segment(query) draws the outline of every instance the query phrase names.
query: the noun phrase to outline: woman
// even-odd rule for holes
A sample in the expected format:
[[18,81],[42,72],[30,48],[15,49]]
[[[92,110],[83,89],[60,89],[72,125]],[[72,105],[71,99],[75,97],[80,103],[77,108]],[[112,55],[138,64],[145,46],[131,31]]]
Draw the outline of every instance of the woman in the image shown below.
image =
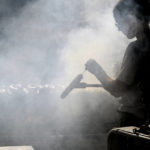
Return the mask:
[[149,113],[147,109],[150,109],[149,104],[150,98],[149,93],[148,86],[150,86],[150,67],[148,66],[150,63],[150,40],[149,17],[149,2],[144,0],[121,0],[115,7],[113,12],[117,27],[121,31],[130,39],[136,37],[137,40],[129,44],[126,50],[123,60],[121,69],[118,77],[114,80],[109,77],[103,69],[95,60],[91,59],[87,61],[86,65],[86,69],[90,72],[95,75],[97,79],[101,82],[104,88],[115,97],[121,97],[120,106],[118,110],[121,115],[121,119],[120,126],[127,126],[134,125],[138,126],[143,125]]

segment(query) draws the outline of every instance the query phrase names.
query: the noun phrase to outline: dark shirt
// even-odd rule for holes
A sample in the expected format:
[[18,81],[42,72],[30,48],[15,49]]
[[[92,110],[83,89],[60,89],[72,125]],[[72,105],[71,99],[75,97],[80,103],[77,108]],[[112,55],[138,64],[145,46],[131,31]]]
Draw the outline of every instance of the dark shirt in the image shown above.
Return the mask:
[[110,85],[107,90],[113,95],[117,97],[121,97],[119,111],[131,113],[139,117],[140,117],[144,116],[146,105],[150,109],[149,105],[150,97],[149,95],[150,91],[149,90],[150,80],[150,38],[146,36],[146,37],[143,38],[134,42],[130,43],[125,53],[122,64],[120,72],[117,78]]

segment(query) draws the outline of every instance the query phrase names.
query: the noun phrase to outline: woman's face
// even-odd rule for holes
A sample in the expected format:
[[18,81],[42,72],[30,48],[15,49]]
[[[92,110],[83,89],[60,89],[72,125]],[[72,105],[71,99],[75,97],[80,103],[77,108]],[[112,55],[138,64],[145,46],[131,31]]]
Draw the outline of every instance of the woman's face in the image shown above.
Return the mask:
[[129,17],[129,15],[127,16],[116,20],[116,25],[121,32],[125,35],[127,36],[127,38],[131,39],[137,36],[137,35],[141,30],[142,29],[142,25],[139,20],[135,17],[130,15]]

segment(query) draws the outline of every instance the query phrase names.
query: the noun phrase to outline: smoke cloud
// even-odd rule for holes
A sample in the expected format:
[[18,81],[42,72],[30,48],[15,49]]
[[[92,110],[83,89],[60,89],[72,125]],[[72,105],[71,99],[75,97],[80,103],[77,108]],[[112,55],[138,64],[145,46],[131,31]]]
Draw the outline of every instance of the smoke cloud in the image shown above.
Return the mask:
[[[105,149],[104,140],[106,143],[106,130],[110,129],[114,124],[117,117],[116,109],[118,104],[115,98],[102,89],[95,89],[75,90],[64,100],[60,100],[60,94],[76,75],[84,71],[84,65],[88,59],[93,58],[97,60],[111,76],[115,78],[120,67],[122,58],[126,47],[129,42],[123,34],[117,31],[113,17],[112,11],[117,1],[115,0],[92,0],[72,0],[68,1],[64,0],[30,0],[26,1],[22,0],[2,0],[0,4],[1,23],[0,24],[1,37],[0,42],[0,67],[1,87],[0,91],[1,95],[1,108],[2,112],[0,118],[1,121],[2,137],[0,141],[9,145],[16,144],[33,144],[38,149],[85,149]],[[84,81],[92,83],[100,83],[87,71],[84,75]]]

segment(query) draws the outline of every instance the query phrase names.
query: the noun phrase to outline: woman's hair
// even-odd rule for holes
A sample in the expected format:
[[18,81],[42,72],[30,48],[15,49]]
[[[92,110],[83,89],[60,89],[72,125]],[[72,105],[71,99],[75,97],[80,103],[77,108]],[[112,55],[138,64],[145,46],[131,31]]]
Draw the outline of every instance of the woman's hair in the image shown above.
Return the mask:
[[131,17],[131,15],[137,18],[145,23],[149,23],[150,17],[150,0],[120,0],[115,7],[113,11],[115,19],[117,20],[115,21],[119,21],[119,19],[127,17],[130,15]]

